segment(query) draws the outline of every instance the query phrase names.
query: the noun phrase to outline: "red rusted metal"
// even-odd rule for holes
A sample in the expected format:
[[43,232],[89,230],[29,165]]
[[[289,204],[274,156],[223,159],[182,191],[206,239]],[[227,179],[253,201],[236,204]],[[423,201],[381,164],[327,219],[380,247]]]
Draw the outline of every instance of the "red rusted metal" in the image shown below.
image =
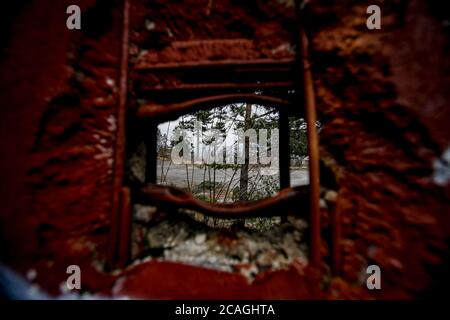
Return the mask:
[[251,40],[244,38],[238,38],[234,39],[209,39],[195,40],[179,41],[175,41],[171,43],[171,46],[175,48],[186,48],[195,47],[201,45],[225,44],[234,45],[246,44],[250,46],[252,45],[252,40]]
[[316,109],[314,87],[311,71],[311,64],[309,60],[309,56],[308,39],[304,29],[301,23],[300,10],[299,3],[297,7],[299,18],[300,54],[304,92],[304,104],[306,116],[308,144],[310,188],[310,213],[311,243],[311,261],[314,266],[319,266],[321,259],[321,233],[320,210],[319,206],[320,196],[319,158],[319,153],[318,138],[316,126]]
[[[319,171],[318,160],[318,140],[315,124],[316,120],[314,94],[312,81],[308,58],[307,40],[302,28],[301,31],[301,53],[306,116],[308,127],[308,149],[310,160],[310,187],[285,188],[274,197],[251,203],[229,204],[208,204],[179,189],[154,185],[143,187],[137,194],[137,198],[144,203],[153,205],[184,208],[194,210],[210,216],[225,218],[239,218],[282,215],[288,214],[289,203],[310,204],[311,244],[311,262],[316,265],[320,263]],[[112,243],[112,250],[111,261],[118,259],[120,265],[125,265],[128,259],[130,238],[131,211],[130,206],[130,191],[122,187],[123,183],[125,146],[125,124],[128,70],[129,13],[129,0],[124,1],[124,20],[120,88],[120,98],[117,125],[117,135],[114,174],[114,185]],[[276,97],[246,93],[236,93],[202,97],[180,103],[164,105],[154,104],[141,107],[137,110],[138,117],[152,120],[152,122],[173,119],[185,113],[190,112],[203,108],[210,108],[236,102],[245,102],[276,106],[293,106],[292,102]],[[259,59],[257,60],[237,60],[203,61],[172,63],[141,64],[135,66],[134,70],[141,72],[175,69],[179,70],[209,67],[214,68],[223,67],[230,68],[237,67],[245,72],[247,66],[254,68],[277,67],[294,66],[294,61],[290,59],[273,60],[269,59]],[[182,84],[171,87],[157,87],[146,89],[152,91],[230,89],[261,87],[294,87],[294,81],[283,81],[279,82],[247,83],[216,83]]]
[[112,208],[111,231],[109,251],[109,262],[110,266],[115,265],[119,243],[124,239],[120,237],[118,221],[122,218],[118,216],[121,214],[120,206],[121,208],[120,197],[123,183],[125,150],[125,136],[126,114],[127,93],[128,71],[129,49],[129,33],[130,19],[129,15],[130,9],[130,0],[124,0],[123,9],[123,26],[122,37],[121,60],[120,72],[119,95],[119,102],[117,116],[117,127],[115,147],[114,162],[113,191]]
[[162,86],[146,87],[144,86],[142,90],[151,91],[165,91],[188,90],[207,90],[218,89],[216,90],[225,89],[249,89],[253,88],[255,89],[278,88],[289,88],[294,86],[294,81],[284,81],[282,82],[263,82],[259,83],[255,82],[251,83],[210,83],[188,84],[175,84],[172,86]]
[[258,217],[283,216],[290,212],[287,208],[294,208],[294,205],[303,204],[304,209],[308,208],[308,186],[300,186],[281,190],[276,196],[269,198],[253,202],[233,203],[225,204],[217,203],[211,204],[197,199],[191,194],[175,187],[169,187],[157,185],[149,185],[139,190],[136,196],[138,202],[140,203],[161,206],[170,209],[175,207],[194,210],[206,215],[226,219]]
[[258,274],[253,281],[249,281],[246,277],[238,272],[227,272],[185,264],[152,259],[132,266],[120,274],[121,283],[112,294],[118,297],[128,296],[145,299],[230,299],[234,300],[249,299],[293,299],[324,298],[325,295],[317,284],[319,280],[313,271],[304,264],[295,261],[285,269],[277,270],[268,270]]
[[262,95],[239,93],[241,94],[229,94],[204,97],[187,101],[186,102],[169,105],[148,105],[140,107],[137,113],[139,117],[157,119],[158,121],[162,121],[162,119],[174,119],[185,113],[190,112],[204,108],[210,108],[238,102],[242,102],[257,103],[272,106],[293,106],[290,101],[270,96]]
[[141,72],[158,70],[179,69],[187,68],[210,67],[227,67],[227,68],[235,66],[272,66],[293,65],[296,60],[288,58],[289,59],[281,59],[277,60],[271,59],[264,59],[242,60],[230,59],[214,61],[209,60],[203,61],[174,62],[170,63],[157,63],[153,64],[147,63],[141,63],[135,66],[134,69]]

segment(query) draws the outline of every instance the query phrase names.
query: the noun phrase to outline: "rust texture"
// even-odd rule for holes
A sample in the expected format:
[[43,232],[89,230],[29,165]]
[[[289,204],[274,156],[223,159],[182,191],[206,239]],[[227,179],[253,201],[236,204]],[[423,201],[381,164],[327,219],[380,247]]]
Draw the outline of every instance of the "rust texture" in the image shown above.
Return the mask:
[[[310,217],[311,239],[311,263],[320,267],[321,261],[321,235],[320,212],[319,206],[320,194],[319,152],[318,145],[318,136],[316,126],[317,117],[316,114],[316,105],[313,81],[311,71],[311,66],[309,54],[309,41],[307,37],[306,32],[300,21],[299,26],[299,43],[300,47],[299,54],[299,58],[301,61],[301,67],[304,93],[304,107],[306,116],[308,143],[310,191]],[[299,21],[302,20],[302,16],[299,12]],[[297,10],[301,10],[299,5],[297,3]],[[333,238],[334,241],[338,240]]]
[[[336,175],[339,188],[334,209],[342,223],[340,250],[340,277],[333,280],[331,286],[335,295],[341,297],[358,296],[365,292],[362,281],[356,274],[370,264],[378,264],[384,272],[383,292],[372,293],[375,297],[392,298],[422,297],[435,294],[448,283],[448,271],[449,201],[449,184],[436,185],[434,164],[448,148],[449,133],[442,121],[449,118],[448,70],[448,59],[444,59],[448,37],[441,25],[442,17],[436,14],[440,7],[423,1],[394,1],[383,9],[383,26],[380,32],[368,32],[365,26],[365,9],[374,2],[365,1],[354,4],[333,1],[331,6],[320,1],[310,8],[312,37],[311,50],[317,100],[318,115],[324,126],[320,134],[321,159],[328,162]],[[317,21],[329,21],[325,26]],[[322,176],[322,184],[327,183]]]
[[[84,29],[75,33],[65,28],[67,7],[72,1],[43,1],[29,2],[20,7],[5,39],[0,70],[2,116],[0,125],[2,154],[0,179],[2,195],[0,255],[2,262],[12,266],[24,274],[31,269],[36,271],[36,281],[52,293],[59,293],[59,285],[66,274],[67,264],[77,264],[83,270],[87,288],[95,291],[110,283],[112,278],[97,267],[105,261],[107,255],[111,216],[112,174],[112,154],[116,129],[115,117],[117,109],[122,21],[122,11],[119,1],[77,1],[84,13]],[[0,20],[10,13],[5,9]]]
[[273,197],[254,202],[241,204],[210,204],[197,199],[189,193],[174,187],[167,187],[156,185],[151,185],[143,188],[139,191],[137,196],[139,203],[151,204],[160,206],[177,207],[194,210],[209,216],[232,219],[248,217],[256,217],[282,215],[289,213],[286,209],[299,203],[304,203],[306,208],[309,204],[307,199],[309,188],[303,186],[292,188],[285,188]]
[[[199,101],[211,102],[218,96],[247,98],[259,89],[277,105],[301,107],[308,91],[298,91],[303,81],[298,58],[298,32],[294,1],[211,1],[184,0],[171,3],[161,0],[129,0],[129,42],[124,40],[124,1],[85,0],[69,1],[38,0],[15,5],[14,10],[1,12],[0,87],[1,114],[0,121],[0,183],[1,189],[0,236],[0,261],[25,276],[30,271],[37,271],[33,282],[53,294],[58,294],[69,264],[77,264],[83,269],[83,290],[115,296],[127,295],[143,298],[220,298],[391,299],[437,297],[449,285],[450,189],[448,181],[448,163],[444,156],[449,144],[450,98],[448,13],[440,3],[422,0],[364,1],[314,0],[305,8],[301,18],[310,39],[310,70],[315,91],[317,118],[323,124],[319,133],[320,191],[320,225],[323,239],[313,238],[315,248],[319,242],[320,266],[292,264],[287,270],[268,270],[251,283],[241,274],[214,270],[173,262],[137,261],[131,266],[111,272],[106,266],[109,258],[123,266],[129,262],[129,230],[131,207],[139,193],[123,179],[123,148],[143,126],[150,131],[148,145],[156,146],[155,120],[169,119],[172,115],[166,107],[178,112],[190,110]],[[71,32],[65,28],[66,6],[79,4],[83,13],[83,30]],[[368,291],[365,284],[364,271],[372,263],[382,268],[382,291]],[[373,3],[382,6],[382,30],[366,29],[366,7]],[[304,208],[291,204],[288,209],[304,213]],[[135,126],[124,125],[124,112]],[[182,204],[184,194],[169,198]],[[148,180],[155,179],[154,172],[148,171]],[[129,67],[128,88],[124,75]]]
[[[308,201],[293,203],[294,205],[311,208],[312,240],[311,250],[312,260],[316,266],[320,266],[320,243],[319,196],[317,132],[315,132],[315,108],[310,74],[305,70],[305,76],[301,85],[294,71],[292,58],[279,57],[279,61],[270,56],[264,59],[253,53],[255,41],[227,38],[214,40],[197,40],[181,41],[177,38],[171,45],[171,55],[182,50],[182,60],[159,62],[169,57],[152,60],[152,46],[158,48],[158,44],[134,42],[141,51],[134,63],[131,77],[133,81],[131,90],[134,94],[136,100],[153,99],[158,90],[159,104],[152,103],[138,106],[137,116],[146,120],[142,125],[144,136],[159,121],[177,118],[186,112],[241,101],[283,106],[280,119],[281,128],[280,159],[280,183],[283,190],[275,197],[254,204],[212,205],[204,203],[175,188],[153,186],[147,186],[140,192],[147,197],[137,196],[138,203],[171,206],[196,210],[206,215],[227,218],[237,218],[280,215],[281,210],[285,216],[287,206],[286,199],[303,199],[297,196],[297,189],[289,189],[289,138],[287,116],[299,93],[304,91],[302,84],[307,88],[305,96],[308,124],[308,137],[310,144],[311,181],[314,181],[309,202],[314,201],[313,205],[309,206]],[[274,96],[258,94],[254,91],[262,90],[273,91],[281,88],[285,91],[283,95],[288,96],[289,89],[297,89],[297,95],[291,95],[287,100]],[[155,136],[144,138],[148,149],[155,150]],[[213,53],[215,61],[205,61],[201,51],[208,47],[212,52],[205,51],[205,55]],[[154,161],[147,156],[146,172],[153,173]],[[232,46],[234,54],[243,42],[241,55],[226,53],[224,49]],[[272,82],[277,72],[274,67],[281,66],[281,82]],[[148,29],[153,30],[157,22],[148,20],[149,16],[145,20]],[[187,96],[183,99],[181,94],[174,95],[172,91],[179,93],[181,89]],[[305,47],[296,58],[301,57],[308,51]],[[153,182],[153,176],[149,174],[146,182]],[[193,50],[198,54],[191,56],[187,51]],[[250,54],[246,60],[242,58],[242,53]],[[290,57],[295,52],[285,49]],[[173,99],[182,100],[177,103],[171,103]],[[294,44],[287,42],[285,48]],[[151,46],[144,51],[142,46]],[[251,89],[247,94],[240,92]],[[269,81],[260,81],[266,77]],[[193,61],[185,61],[189,57]]]
[[226,105],[226,104],[241,100],[244,101],[271,105],[286,109],[293,104],[287,100],[269,96],[240,93],[236,93],[234,94],[218,95],[199,98],[172,105],[145,105],[139,108],[137,112],[138,117],[144,118],[146,117],[160,121],[166,121],[169,119],[174,119],[187,112],[192,112],[203,108]]
[[110,251],[109,262],[112,267],[116,260],[116,253],[118,249],[120,253],[119,259],[123,265],[124,255],[123,250],[127,250],[121,247],[128,247],[123,244],[130,235],[126,232],[119,232],[119,226],[130,219],[120,216],[127,213],[122,209],[126,204],[120,203],[124,198],[122,188],[124,176],[125,147],[126,139],[125,135],[126,125],[126,109],[128,90],[128,75],[129,53],[129,28],[130,22],[129,20],[130,4],[129,0],[124,0],[123,5],[123,16],[122,39],[119,88],[119,99],[117,117],[116,139],[114,153],[114,169],[112,205],[111,238],[109,247]]

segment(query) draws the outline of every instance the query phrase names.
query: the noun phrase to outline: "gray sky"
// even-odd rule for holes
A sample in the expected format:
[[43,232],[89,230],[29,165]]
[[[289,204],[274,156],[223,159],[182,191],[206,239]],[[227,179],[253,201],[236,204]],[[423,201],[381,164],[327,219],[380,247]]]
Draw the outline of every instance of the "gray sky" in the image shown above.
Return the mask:
[[[182,117],[178,118],[178,119],[160,124],[158,127],[162,135],[169,133],[168,134],[169,142],[173,134],[173,131],[179,123]],[[233,145],[237,138],[236,131],[234,127],[228,131],[225,142],[225,146],[229,146]],[[252,110],[253,115],[261,115],[267,112],[269,110],[263,106],[258,105],[254,104]],[[231,121],[226,122],[226,129],[231,125]],[[237,120],[242,121],[244,120],[242,116],[238,116]],[[216,108],[229,108],[229,104],[228,106],[218,107]],[[239,104],[236,104],[242,106],[243,103]],[[190,138],[193,136],[189,134]],[[214,110],[215,108],[211,109]]]

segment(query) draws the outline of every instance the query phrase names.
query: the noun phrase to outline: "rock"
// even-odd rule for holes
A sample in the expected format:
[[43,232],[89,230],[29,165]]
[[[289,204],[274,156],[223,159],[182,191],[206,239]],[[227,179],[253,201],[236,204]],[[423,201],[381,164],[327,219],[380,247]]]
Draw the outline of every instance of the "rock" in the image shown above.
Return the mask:
[[299,218],[290,215],[290,216],[287,217],[288,222],[292,224],[297,230],[301,230],[301,231],[306,229],[307,227],[307,225],[305,221]]
[[[180,221],[173,217],[168,216],[165,220],[157,221],[150,227],[145,229],[148,241],[145,245],[147,249],[162,249],[160,250],[153,250],[151,254],[162,259],[192,264],[229,272],[233,271],[242,273],[251,279],[256,274],[265,270],[285,268],[295,258],[302,258],[306,255],[302,251],[301,244],[303,232],[307,226],[306,222],[295,216],[290,217],[288,222],[281,224],[275,224],[266,231],[256,230],[250,230],[244,227],[238,228],[233,232],[209,228],[198,222],[194,219],[190,220]],[[240,270],[239,265],[251,267]]]
[[266,250],[268,251],[263,252],[257,257],[256,262],[260,267],[270,267],[275,259],[277,255],[276,251],[272,249]]
[[171,243],[173,247],[174,246],[178,245],[182,242],[185,241],[188,237],[188,233],[184,228],[180,228],[180,229],[175,236]]
[[338,194],[337,192],[333,190],[326,191],[324,199],[328,202],[331,203],[335,203],[337,200]]
[[135,211],[134,218],[135,220],[147,223],[150,222],[157,210],[156,207],[148,206],[144,206],[138,204],[134,206]]
[[149,248],[160,248],[164,247],[164,242],[159,235],[151,232],[147,235],[148,244]]
[[204,233],[200,234],[197,234],[195,237],[195,242],[197,245],[201,245],[201,244],[205,243],[206,239],[206,234],[202,234]]

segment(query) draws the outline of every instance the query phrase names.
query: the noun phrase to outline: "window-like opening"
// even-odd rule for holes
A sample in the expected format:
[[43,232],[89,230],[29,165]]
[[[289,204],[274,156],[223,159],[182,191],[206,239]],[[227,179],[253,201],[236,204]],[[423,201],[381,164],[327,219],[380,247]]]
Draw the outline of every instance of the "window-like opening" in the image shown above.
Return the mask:
[[[299,187],[308,185],[308,167],[306,123],[300,115],[289,111],[289,106],[275,107],[256,103],[238,102],[188,112],[178,117],[171,116],[154,124],[154,140],[146,141],[146,127],[129,136],[128,144],[132,147],[128,159],[128,180],[142,186],[155,182],[161,188],[176,188],[204,203],[215,206],[226,205],[240,206],[246,203],[255,203],[276,196],[288,187]],[[276,216],[248,218],[224,219],[211,216],[198,210],[185,209],[182,202],[161,208],[156,203],[144,204],[138,201],[133,204],[132,259],[151,257],[172,261],[178,261],[230,271],[238,271],[252,275],[269,268],[283,268],[294,260],[306,261],[308,255],[306,246],[308,225],[308,190],[304,188],[302,197],[281,206],[279,211],[271,210]],[[154,181],[148,181],[148,168],[155,170]],[[156,152],[148,153],[153,145]],[[241,270],[243,264],[248,265]]]
[[210,109],[198,111],[181,117],[173,121],[164,122],[158,126],[157,163],[157,184],[177,187],[191,193],[197,198],[210,203],[227,203],[259,200],[273,196],[280,190],[279,145],[279,113],[276,108],[247,103],[236,103]]

